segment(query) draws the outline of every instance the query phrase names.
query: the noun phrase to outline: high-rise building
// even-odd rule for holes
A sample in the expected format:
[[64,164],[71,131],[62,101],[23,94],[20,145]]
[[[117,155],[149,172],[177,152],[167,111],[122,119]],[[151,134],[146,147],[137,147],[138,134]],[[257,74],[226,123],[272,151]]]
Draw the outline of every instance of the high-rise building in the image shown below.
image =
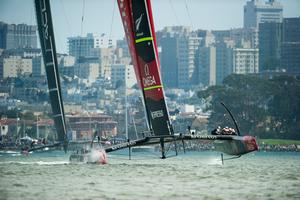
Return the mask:
[[7,24],[3,22],[0,21],[0,49],[6,49],[6,42],[7,28]]
[[69,37],[68,40],[69,55],[76,57],[78,59],[82,57],[90,57],[91,55],[91,49],[94,48],[94,39],[93,34],[89,33],[86,37],[79,37],[81,36],[75,37]]
[[99,72],[101,77],[109,78],[111,74],[111,68],[113,63],[115,63],[114,61],[115,56],[115,52],[113,48],[101,48],[99,49],[98,50],[98,55],[100,66]]
[[165,87],[175,88],[178,87],[178,67],[177,52],[177,40],[175,37],[167,36],[163,38],[162,37],[159,43],[160,44],[162,49],[161,58],[161,69],[162,81]]
[[126,83],[127,88],[131,88],[133,85],[137,83],[133,65],[117,64],[113,64],[111,68],[111,81],[113,86],[116,87],[120,86],[121,85],[125,86]]
[[33,25],[19,24],[7,24],[3,22],[0,22],[0,49],[7,49],[28,48],[37,48],[37,36],[36,31],[37,33],[37,27]]
[[31,58],[41,56],[41,49],[35,48],[19,48],[15,49],[10,49],[4,50],[3,55],[5,57],[14,56],[18,56],[26,58]]
[[223,30],[218,30],[212,31],[213,35],[215,36],[216,42],[221,42],[221,43],[227,40],[233,40],[235,44],[235,46],[240,47],[244,46],[245,43],[249,43],[249,48],[257,48],[258,46],[258,29],[254,28],[235,28],[237,29]]
[[117,40],[116,42],[117,48],[123,49],[122,50],[122,57],[130,57],[130,54],[126,39],[124,38],[121,40]]
[[221,41],[217,43],[216,44],[216,84],[220,85],[221,84],[223,83],[224,78],[233,73],[233,51],[234,41],[230,40]]
[[45,76],[45,68],[43,58],[42,56],[40,56],[32,58],[32,76],[35,77]]
[[288,72],[296,73],[300,73],[300,17],[296,18],[284,18],[283,25],[283,40],[281,48],[281,68]]
[[99,63],[83,63],[79,66],[81,69],[81,77],[86,79],[91,83],[95,81],[99,76]]
[[236,29],[231,29],[230,32],[230,39],[231,39],[235,42],[235,46],[238,47],[245,47],[245,44],[248,43],[248,48],[258,48],[258,29],[256,28],[238,28]]
[[89,33],[84,37],[79,36],[75,37],[69,37],[68,39],[69,55],[75,56],[77,59],[83,57],[93,57],[97,51],[93,50],[95,49],[106,48],[111,48],[116,46],[116,41],[103,34],[100,35]]
[[182,37],[178,38],[178,87],[181,88],[190,88],[192,84],[193,85],[197,84],[198,80],[196,79],[197,69],[194,62],[195,62],[195,55],[196,51],[199,47],[199,43],[200,39],[198,37],[190,35],[190,36],[186,37]]
[[230,30],[213,30],[212,33],[215,37],[215,41],[218,42],[223,42],[226,38],[230,38],[231,37],[231,33]]
[[199,47],[199,48],[196,55],[196,59],[195,59],[198,71],[198,81],[201,85],[206,86],[212,85],[216,85],[216,48],[211,46],[209,47]]
[[163,82],[166,87],[177,88],[188,88],[195,83],[195,76],[197,72],[194,61],[195,59],[195,53],[199,46],[200,40],[196,33],[192,32],[189,27],[177,26],[175,27],[167,27],[157,34],[158,38],[158,43],[161,48],[161,66],[162,76]]
[[28,75],[32,73],[32,59],[30,58],[23,58],[19,56],[11,56],[7,58],[3,58],[3,67],[2,78],[13,77],[19,77],[19,76],[27,74]]
[[267,2],[260,0],[252,0],[247,2],[247,3],[244,7],[244,28],[258,28],[260,23],[271,22],[282,23],[283,17],[282,12],[283,14],[283,8],[281,4],[275,0],[268,0],[268,2]]
[[258,73],[259,69],[258,63],[259,56],[258,49],[254,49],[238,48],[234,48],[233,51],[233,72],[237,74],[243,74],[254,73]]
[[260,71],[271,70],[278,70],[280,67],[281,48],[282,38],[282,23],[268,22],[270,23],[263,23],[259,24],[259,65]]
[[[224,32],[222,31],[219,32],[220,34],[215,35],[213,30],[212,32],[205,30],[198,30],[197,29],[196,34],[200,41],[199,46],[203,47],[207,47],[215,44],[216,40],[217,42],[221,37],[226,35],[225,30]],[[221,32],[223,33],[220,33]]]

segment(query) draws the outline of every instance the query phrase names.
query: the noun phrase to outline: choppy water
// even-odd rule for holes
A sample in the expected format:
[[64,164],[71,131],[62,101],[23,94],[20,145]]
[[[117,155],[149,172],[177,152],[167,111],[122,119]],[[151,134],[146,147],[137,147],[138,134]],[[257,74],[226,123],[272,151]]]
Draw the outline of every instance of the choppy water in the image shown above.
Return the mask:
[[68,155],[59,152],[49,153],[32,154],[26,157],[15,154],[5,155],[0,153],[0,199],[45,199],[49,200],[58,199],[169,199],[275,199],[300,199],[300,153],[252,153],[239,159],[227,161],[222,165],[218,154],[210,152],[196,152],[161,160],[158,155],[135,155],[131,161],[125,155],[109,155],[109,165],[77,164],[68,163]]

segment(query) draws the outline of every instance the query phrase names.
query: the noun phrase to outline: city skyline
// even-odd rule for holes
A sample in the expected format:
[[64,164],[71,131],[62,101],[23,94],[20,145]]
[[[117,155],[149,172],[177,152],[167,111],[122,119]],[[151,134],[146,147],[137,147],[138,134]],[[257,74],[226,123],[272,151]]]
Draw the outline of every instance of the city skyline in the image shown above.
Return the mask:
[[[86,36],[87,33],[104,33],[114,39],[121,39],[124,35],[123,29],[116,1],[71,1],[61,1],[52,1],[52,11],[57,49],[59,53],[67,53],[67,38],[73,36]],[[231,0],[224,2],[217,0],[204,0],[200,1],[194,0],[183,0],[163,1],[153,0],[152,4],[156,30],[160,30],[167,26],[191,26],[194,30],[198,29],[213,30],[224,30],[234,28],[239,28],[243,27],[243,7],[248,0],[237,1]],[[24,1],[10,0],[0,0],[0,21],[19,24],[19,23],[36,24],[33,1],[29,0]],[[300,17],[300,2],[296,0],[281,1],[280,2],[283,6],[283,17]],[[83,25],[81,21],[84,6],[84,15]],[[18,12],[9,12],[14,9]],[[215,11],[211,12],[212,7]],[[160,11],[165,9],[165,12]],[[21,13],[17,15],[14,13]]]

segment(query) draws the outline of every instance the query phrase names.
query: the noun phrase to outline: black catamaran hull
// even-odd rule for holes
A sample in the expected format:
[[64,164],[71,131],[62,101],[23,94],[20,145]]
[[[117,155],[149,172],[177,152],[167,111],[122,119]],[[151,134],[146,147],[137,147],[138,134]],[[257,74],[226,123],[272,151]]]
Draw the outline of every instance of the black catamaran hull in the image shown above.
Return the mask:
[[51,13],[50,4],[49,0],[35,0],[35,5],[37,22],[40,41],[44,62],[48,84],[50,100],[51,105],[52,109],[54,122],[58,135],[58,141],[64,144],[65,150],[67,144],[65,119],[63,103],[61,92],[60,80],[59,76],[57,60],[54,35]]
[[[180,135],[164,136],[164,143],[170,143],[175,141],[194,140],[210,141],[214,141],[215,145],[217,151],[220,151],[229,155],[239,156],[248,153],[258,150],[258,146],[255,138],[251,136],[242,136],[220,135],[193,135],[190,134],[186,135]],[[134,140],[106,148],[104,149],[107,153],[118,150],[138,146],[144,146],[149,145],[160,144],[161,136],[154,136],[152,137],[146,137],[142,139]]]
[[214,143],[214,145],[217,151],[223,152],[229,155],[239,156],[253,151],[257,151],[258,150],[258,146],[256,141],[254,137],[250,136],[242,136],[244,137],[238,136],[233,136],[233,139],[224,141],[225,140],[216,140]]

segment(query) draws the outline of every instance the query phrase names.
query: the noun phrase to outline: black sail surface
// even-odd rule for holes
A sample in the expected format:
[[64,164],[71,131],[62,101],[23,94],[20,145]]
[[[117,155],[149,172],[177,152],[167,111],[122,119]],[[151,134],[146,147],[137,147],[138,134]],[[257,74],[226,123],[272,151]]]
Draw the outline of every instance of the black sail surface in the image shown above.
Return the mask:
[[64,142],[66,149],[66,130],[64,110],[61,92],[60,81],[58,70],[57,58],[56,53],[54,34],[51,13],[50,5],[49,0],[35,0],[35,5],[37,22],[40,41],[44,62],[48,84],[50,100],[51,105],[53,114],[53,117],[58,137],[58,141]]
[[171,130],[171,125],[163,91],[161,79],[159,69],[159,63],[158,58],[156,54],[156,45],[154,41],[155,35],[154,26],[151,24],[152,14],[146,0],[140,1],[132,0],[132,14],[134,25],[134,30],[133,32],[135,41],[136,53],[138,57],[138,63],[140,67],[141,76],[142,80],[145,103],[147,113],[151,128],[152,128],[154,135],[159,135],[164,136],[168,135],[173,134]]

